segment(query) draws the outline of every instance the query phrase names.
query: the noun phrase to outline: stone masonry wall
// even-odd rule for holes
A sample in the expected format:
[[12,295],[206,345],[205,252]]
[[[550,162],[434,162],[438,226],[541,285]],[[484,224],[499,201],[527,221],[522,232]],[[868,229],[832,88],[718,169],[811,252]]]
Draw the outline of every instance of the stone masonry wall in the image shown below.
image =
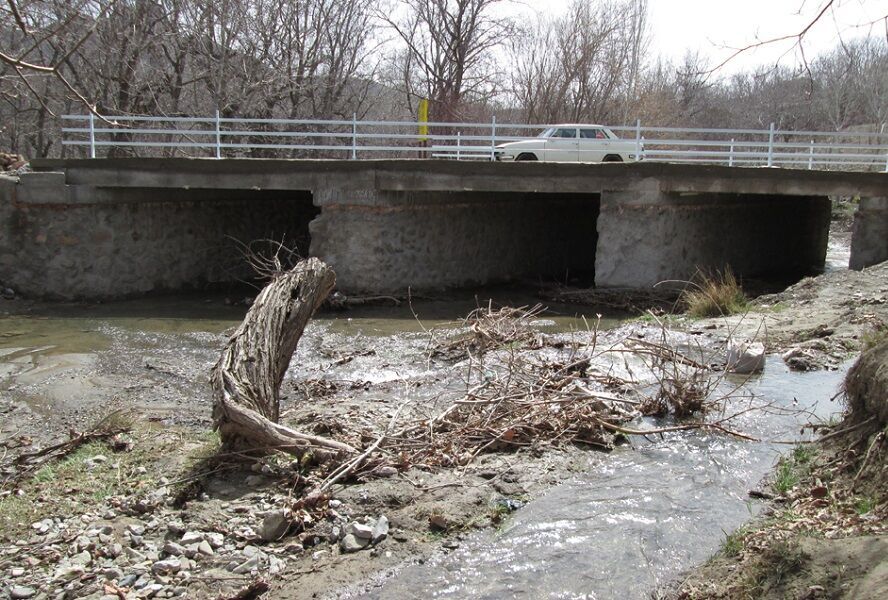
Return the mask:
[[859,270],[888,260],[888,196],[884,197],[862,198],[854,219],[851,248],[850,269]]
[[830,216],[830,203],[827,197],[804,197],[715,194],[678,195],[655,192],[607,192],[602,195],[601,214],[598,221],[599,235],[596,265],[596,285],[607,287],[648,287],[667,280],[689,280],[698,269],[706,271],[730,266],[736,275],[745,277],[793,274],[810,274],[823,268],[827,246]]
[[79,189],[40,176],[56,173],[34,174],[20,183],[8,178],[0,179],[0,281],[26,296],[63,299],[123,297],[152,291],[197,288],[213,283],[232,282],[250,275],[232,238],[243,241],[265,238],[286,238],[308,252],[308,221],[317,213],[307,193],[294,192],[256,193],[249,190],[175,190]]
[[409,287],[428,290],[531,278],[551,279],[593,273],[599,196],[595,194],[503,194],[460,192],[435,192],[411,193],[359,190],[335,192],[320,198],[322,213],[311,225],[312,240],[311,253],[332,265],[336,271],[338,288],[351,292],[404,292]]

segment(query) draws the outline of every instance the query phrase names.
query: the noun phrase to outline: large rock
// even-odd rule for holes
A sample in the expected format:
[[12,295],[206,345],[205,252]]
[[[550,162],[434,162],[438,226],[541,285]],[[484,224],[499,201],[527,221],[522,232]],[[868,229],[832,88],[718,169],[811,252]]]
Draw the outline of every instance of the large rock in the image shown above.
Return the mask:
[[763,344],[755,342],[737,342],[733,340],[729,340],[727,347],[726,363],[728,372],[740,374],[748,374],[762,372],[765,364],[765,350]]

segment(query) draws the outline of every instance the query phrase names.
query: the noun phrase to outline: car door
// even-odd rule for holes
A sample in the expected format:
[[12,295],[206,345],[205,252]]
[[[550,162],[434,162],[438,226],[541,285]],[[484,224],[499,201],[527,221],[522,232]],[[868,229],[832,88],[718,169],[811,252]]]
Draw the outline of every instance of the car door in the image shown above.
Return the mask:
[[570,162],[574,162],[578,160],[578,141],[576,128],[560,127],[555,129],[546,141],[545,152],[545,160],[549,161]]
[[582,162],[601,162],[606,155],[610,153],[610,142],[607,135],[602,128],[581,128],[579,131],[578,159]]

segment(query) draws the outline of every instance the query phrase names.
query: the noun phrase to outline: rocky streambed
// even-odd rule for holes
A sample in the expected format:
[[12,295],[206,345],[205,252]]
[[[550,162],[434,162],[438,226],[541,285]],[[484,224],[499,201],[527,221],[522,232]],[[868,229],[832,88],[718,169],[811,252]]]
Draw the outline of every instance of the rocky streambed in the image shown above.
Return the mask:
[[[887,286],[884,265],[862,273],[832,273],[800,283],[781,294],[763,299],[746,316],[711,320],[669,319],[671,344],[697,360],[722,361],[728,334],[753,337],[764,328],[770,357],[763,376],[742,387],[737,379],[720,378],[720,389],[744,388],[723,410],[732,428],[756,438],[755,443],[706,429],[652,436],[615,435],[616,452],[558,440],[482,453],[449,466],[407,463],[367,473],[311,504],[298,502],[311,468],[284,456],[219,456],[217,439],[211,432],[206,374],[244,309],[225,305],[220,298],[154,300],[99,306],[40,306],[17,301],[4,304],[0,343],[0,410],[4,484],[0,493],[0,571],[7,596],[21,598],[257,597],[499,597],[510,594],[562,597],[609,597],[623,592],[642,597],[716,549],[728,532],[757,510],[746,494],[768,470],[801,419],[829,418],[841,373],[861,345],[885,325]],[[463,301],[322,315],[308,327],[284,384],[283,419],[294,427],[332,436],[348,434],[369,445],[407,402],[406,419],[430,418],[466,394],[466,384],[497,376],[497,366],[520,355],[534,362],[572,364],[594,348],[615,347],[627,340],[660,340],[664,331],[656,319],[595,324],[598,310],[561,306],[533,320],[529,340],[496,349],[480,371],[470,360],[432,356],[431,345],[464,332],[456,318],[476,303]],[[110,414],[104,425],[128,431],[90,442],[16,480],[16,458],[88,430]],[[625,351],[595,358],[598,371],[619,380],[646,380],[650,363]],[[796,384],[782,356],[795,347],[813,356],[805,369],[837,368]],[[672,426],[672,420],[635,418],[631,428]],[[614,393],[598,378],[582,381],[600,393]],[[528,304],[525,298],[498,298],[504,304]],[[592,568],[586,558],[592,550],[601,554]]]

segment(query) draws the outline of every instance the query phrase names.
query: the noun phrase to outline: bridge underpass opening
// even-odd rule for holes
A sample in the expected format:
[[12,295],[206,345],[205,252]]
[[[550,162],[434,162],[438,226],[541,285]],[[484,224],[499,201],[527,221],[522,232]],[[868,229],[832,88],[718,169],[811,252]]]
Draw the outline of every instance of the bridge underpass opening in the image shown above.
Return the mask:
[[312,242],[311,254],[328,262],[337,271],[337,288],[350,293],[402,293],[408,290],[439,290],[507,282],[533,283],[570,280],[576,284],[592,284],[594,277],[600,195],[596,193],[456,192],[405,192],[370,190],[351,192],[337,190],[316,199],[323,212],[311,223]]
[[662,282],[675,287],[682,287],[701,272],[710,274],[728,267],[739,277],[746,280],[754,279],[786,285],[823,270],[826,255],[830,222],[830,200],[825,196],[788,196],[768,194],[675,193],[626,191],[603,194],[599,228],[600,234],[596,259],[596,284],[601,287],[647,288]]
[[29,190],[12,182],[5,182],[0,190],[0,252],[3,281],[28,296],[49,298],[90,299],[125,297],[151,292],[228,287],[240,285],[255,278],[239,244],[260,240],[279,240],[306,256],[309,248],[309,222],[318,213],[309,191],[235,189],[124,188],[71,185],[52,181]]

